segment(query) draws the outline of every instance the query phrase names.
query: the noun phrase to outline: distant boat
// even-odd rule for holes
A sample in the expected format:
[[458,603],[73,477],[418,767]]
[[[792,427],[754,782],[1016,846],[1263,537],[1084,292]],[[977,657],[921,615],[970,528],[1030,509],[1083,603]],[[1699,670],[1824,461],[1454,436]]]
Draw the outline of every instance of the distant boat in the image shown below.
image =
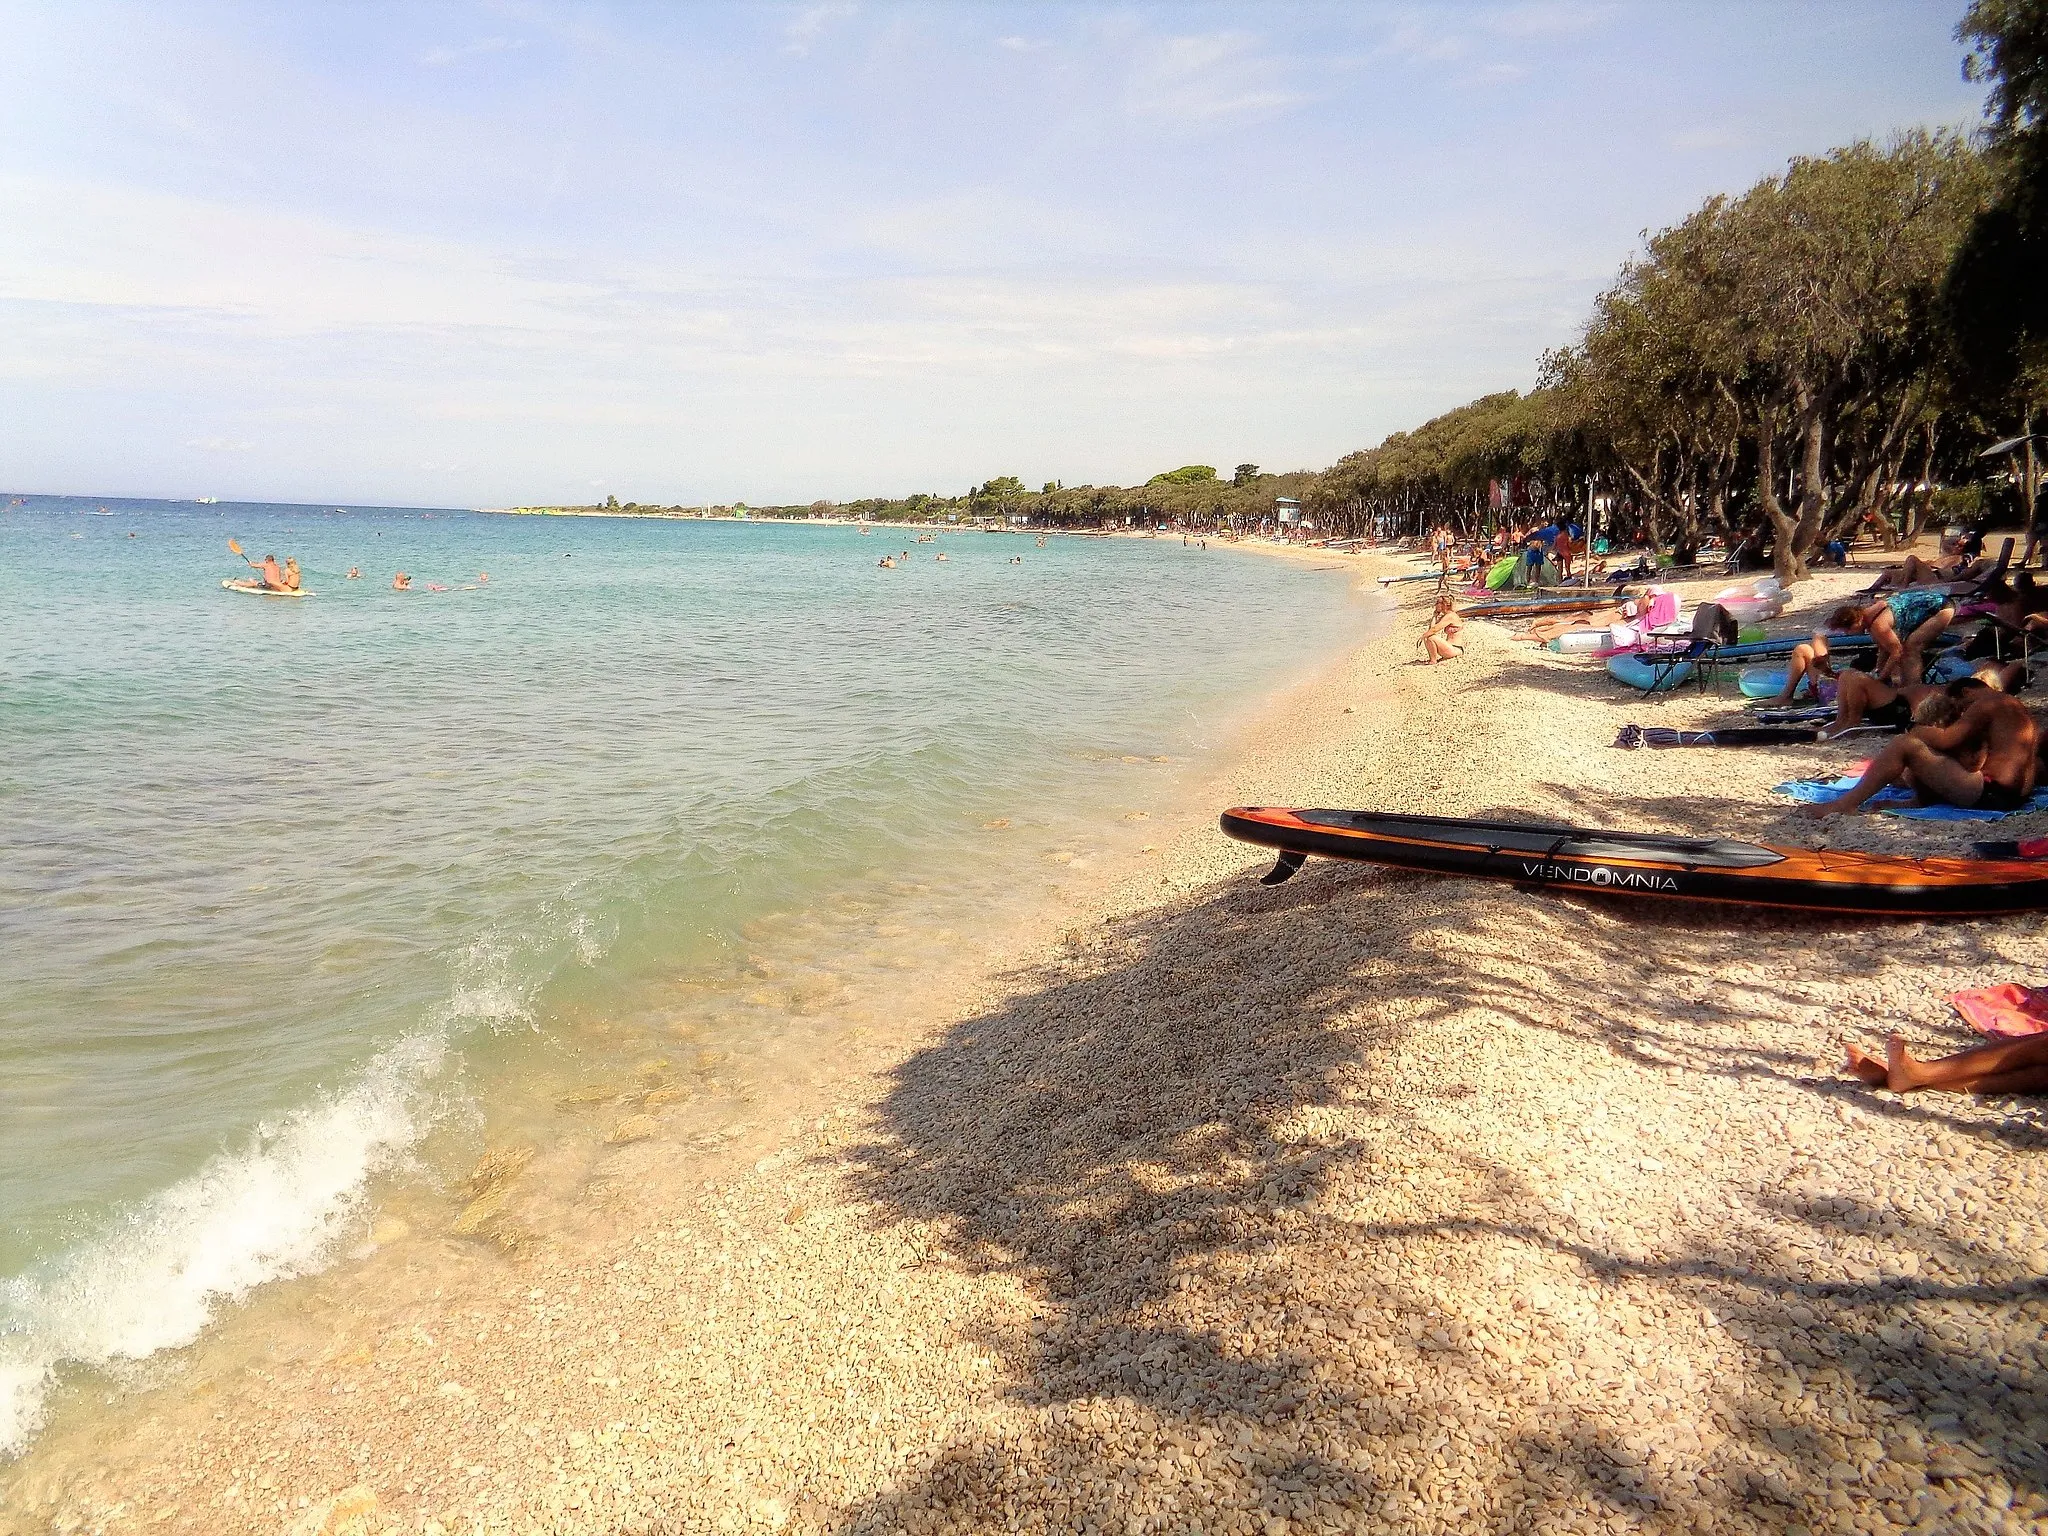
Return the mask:
[[207,496],[198,498],[198,504],[205,504],[209,505],[218,503],[218,497]]

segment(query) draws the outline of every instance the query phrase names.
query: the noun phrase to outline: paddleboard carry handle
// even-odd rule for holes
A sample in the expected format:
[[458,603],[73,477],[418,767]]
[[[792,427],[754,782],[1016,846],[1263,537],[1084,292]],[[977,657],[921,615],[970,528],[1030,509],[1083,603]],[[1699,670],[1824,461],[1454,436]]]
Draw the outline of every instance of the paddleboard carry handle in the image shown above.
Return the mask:
[[1287,850],[1281,852],[1274,867],[1259,880],[1262,886],[1277,886],[1292,878],[1304,865],[1307,855],[1299,851]]

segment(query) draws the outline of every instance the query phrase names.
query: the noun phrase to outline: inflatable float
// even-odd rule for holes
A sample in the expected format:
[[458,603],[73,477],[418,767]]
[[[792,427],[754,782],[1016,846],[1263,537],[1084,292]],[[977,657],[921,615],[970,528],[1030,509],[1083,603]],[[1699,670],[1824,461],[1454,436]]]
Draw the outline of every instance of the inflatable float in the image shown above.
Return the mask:
[[1998,915],[2048,909],[2048,857],[2004,856],[2005,848],[1994,844],[1995,856],[1926,858],[1762,845],[1730,839],[1590,830],[1552,824],[1531,824],[1347,810],[1238,807],[1223,812],[1221,830],[1237,839],[1279,851],[1279,861],[1261,883],[1278,884],[1292,877],[1311,855],[1536,886],[1588,890],[1620,897],[1651,897],[1722,901],[1806,910],[1921,917]]

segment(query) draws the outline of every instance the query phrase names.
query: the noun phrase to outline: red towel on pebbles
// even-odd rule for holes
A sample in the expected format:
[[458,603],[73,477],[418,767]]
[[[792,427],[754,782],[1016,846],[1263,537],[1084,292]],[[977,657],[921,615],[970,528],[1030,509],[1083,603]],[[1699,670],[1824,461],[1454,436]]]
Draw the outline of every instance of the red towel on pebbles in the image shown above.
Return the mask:
[[1994,1038],[2017,1038],[2048,1032],[2048,989],[2027,988],[2015,982],[1960,992],[1949,999],[1958,1013],[1979,1032]]

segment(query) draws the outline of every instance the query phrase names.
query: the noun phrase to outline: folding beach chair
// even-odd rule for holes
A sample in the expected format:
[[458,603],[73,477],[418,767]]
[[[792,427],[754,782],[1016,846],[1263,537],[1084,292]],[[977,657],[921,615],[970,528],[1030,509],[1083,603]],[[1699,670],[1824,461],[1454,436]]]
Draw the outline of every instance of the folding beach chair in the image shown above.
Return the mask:
[[1704,692],[1710,669],[1716,665],[1721,647],[1735,644],[1739,631],[1738,623],[1720,604],[1700,603],[1694,617],[1691,636],[1684,646],[1672,650],[1643,653],[1642,659],[1650,669],[1652,679],[1643,690],[1645,697],[1668,690],[1672,673],[1684,666],[1691,664],[1693,682]]

